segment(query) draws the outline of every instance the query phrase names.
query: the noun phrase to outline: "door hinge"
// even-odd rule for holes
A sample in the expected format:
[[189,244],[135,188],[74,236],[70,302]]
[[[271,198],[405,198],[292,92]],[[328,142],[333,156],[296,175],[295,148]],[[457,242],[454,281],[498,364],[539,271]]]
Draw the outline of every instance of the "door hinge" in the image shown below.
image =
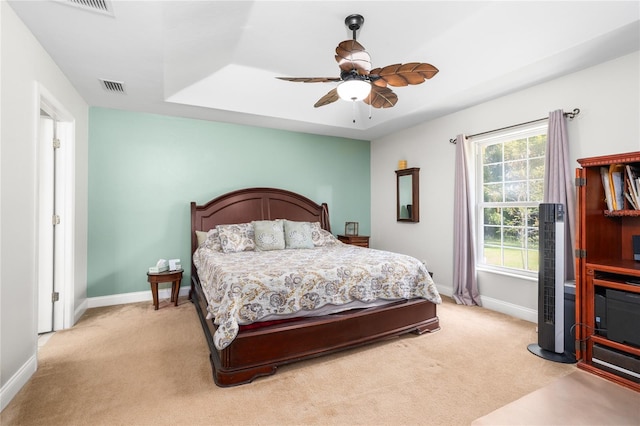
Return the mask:
[[60,216],[56,214],[55,213],[52,217],[52,223],[54,226],[60,224]]
[[59,149],[61,145],[60,140],[58,138],[54,138],[53,141],[53,148],[55,149]]
[[53,292],[52,295],[52,302],[56,302],[59,301],[59,292]]
[[586,250],[582,249],[575,249],[575,257],[578,258],[586,258]]
[[581,187],[586,185],[586,178],[582,177],[579,177],[575,178],[575,186],[577,187]]

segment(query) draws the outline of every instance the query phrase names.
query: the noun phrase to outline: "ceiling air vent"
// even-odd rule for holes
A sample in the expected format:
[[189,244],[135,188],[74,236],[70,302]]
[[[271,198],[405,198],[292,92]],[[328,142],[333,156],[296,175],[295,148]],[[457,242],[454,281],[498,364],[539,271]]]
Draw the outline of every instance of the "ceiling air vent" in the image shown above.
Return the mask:
[[85,10],[109,15],[113,16],[111,4],[111,0],[56,0],[60,3],[76,7]]
[[108,80],[100,79],[101,86],[107,91],[111,93],[116,93],[125,94],[124,85],[124,83],[122,82]]

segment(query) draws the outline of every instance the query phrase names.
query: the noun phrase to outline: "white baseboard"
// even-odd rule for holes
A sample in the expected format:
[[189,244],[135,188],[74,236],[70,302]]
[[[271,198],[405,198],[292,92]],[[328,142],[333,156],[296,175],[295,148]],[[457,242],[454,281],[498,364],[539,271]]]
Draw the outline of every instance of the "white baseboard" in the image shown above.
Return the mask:
[[5,383],[0,390],[0,411],[4,410],[9,403],[26,384],[31,377],[35,372],[37,368],[37,354],[34,353],[22,367]]
[[444,296],[452,297],[453,293],[453,289],[452,287],[444,286],[440,284],[436,284],[438,291],[441,295],[446,295]]
[[[91,308],[116,305],[122,304],[135,303],[146,301],[153,301],[152,295],[150,290],[144,291],[136,292],[87,298],[87,308]],[[170,299],[171,295],[171,289],[169,288],[158,290],[158,299]],[[180,287],[179,296],[183,296],[188,295],[190,288],[189,286]]]
[[[493,298],[481,295],[480,299],[483,307],[487,309],[502,313],[534,323],[538,323],[538,312],[535,310]],[[440,285],[437,285],[439,293],[446,296],[452,297],[454,288]]]
[[484,308],[502,313],[521,319],[534,323],[538,323],[538,312],[535,310],[500,300],[484,296],[481,296],[481,301]]
[[86,298],[82,300],[82,302],[76,308],[74,312],[74,319],[73,324],[75,325],[88,308],[88,302]]

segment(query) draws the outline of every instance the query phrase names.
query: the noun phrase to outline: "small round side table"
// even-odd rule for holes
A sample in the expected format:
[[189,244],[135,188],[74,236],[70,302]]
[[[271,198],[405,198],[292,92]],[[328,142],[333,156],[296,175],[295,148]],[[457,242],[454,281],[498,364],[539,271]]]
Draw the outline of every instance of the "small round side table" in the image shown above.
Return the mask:
[[167,282],[172,282],[171,302],[174,302],[174,306],[178,306],[178,296],[183,274],[183,269],[174,271],[169,271],[158,273],[147,273],[149,283],[150,283],[155,310],[158,310],[159,303],[158,298],[158,283]]

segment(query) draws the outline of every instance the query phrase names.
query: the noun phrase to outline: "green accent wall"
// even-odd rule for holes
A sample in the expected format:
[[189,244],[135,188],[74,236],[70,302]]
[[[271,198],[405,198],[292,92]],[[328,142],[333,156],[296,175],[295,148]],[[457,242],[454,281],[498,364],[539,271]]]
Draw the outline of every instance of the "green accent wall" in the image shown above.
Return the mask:
[[87,297],[94,297],[149,290],[145,272],[160,258],[179,258],[185,270],[184,287],[190,283],[190,201],[201,204],[227,192],[247,187],[275,187],[297,192],[319,203],[328,202],[333,234],[343,233],[346,221],[358,221],[360,234],[370,235],[370,142],[223,123],[92,107],[89,114],[89,164]]

